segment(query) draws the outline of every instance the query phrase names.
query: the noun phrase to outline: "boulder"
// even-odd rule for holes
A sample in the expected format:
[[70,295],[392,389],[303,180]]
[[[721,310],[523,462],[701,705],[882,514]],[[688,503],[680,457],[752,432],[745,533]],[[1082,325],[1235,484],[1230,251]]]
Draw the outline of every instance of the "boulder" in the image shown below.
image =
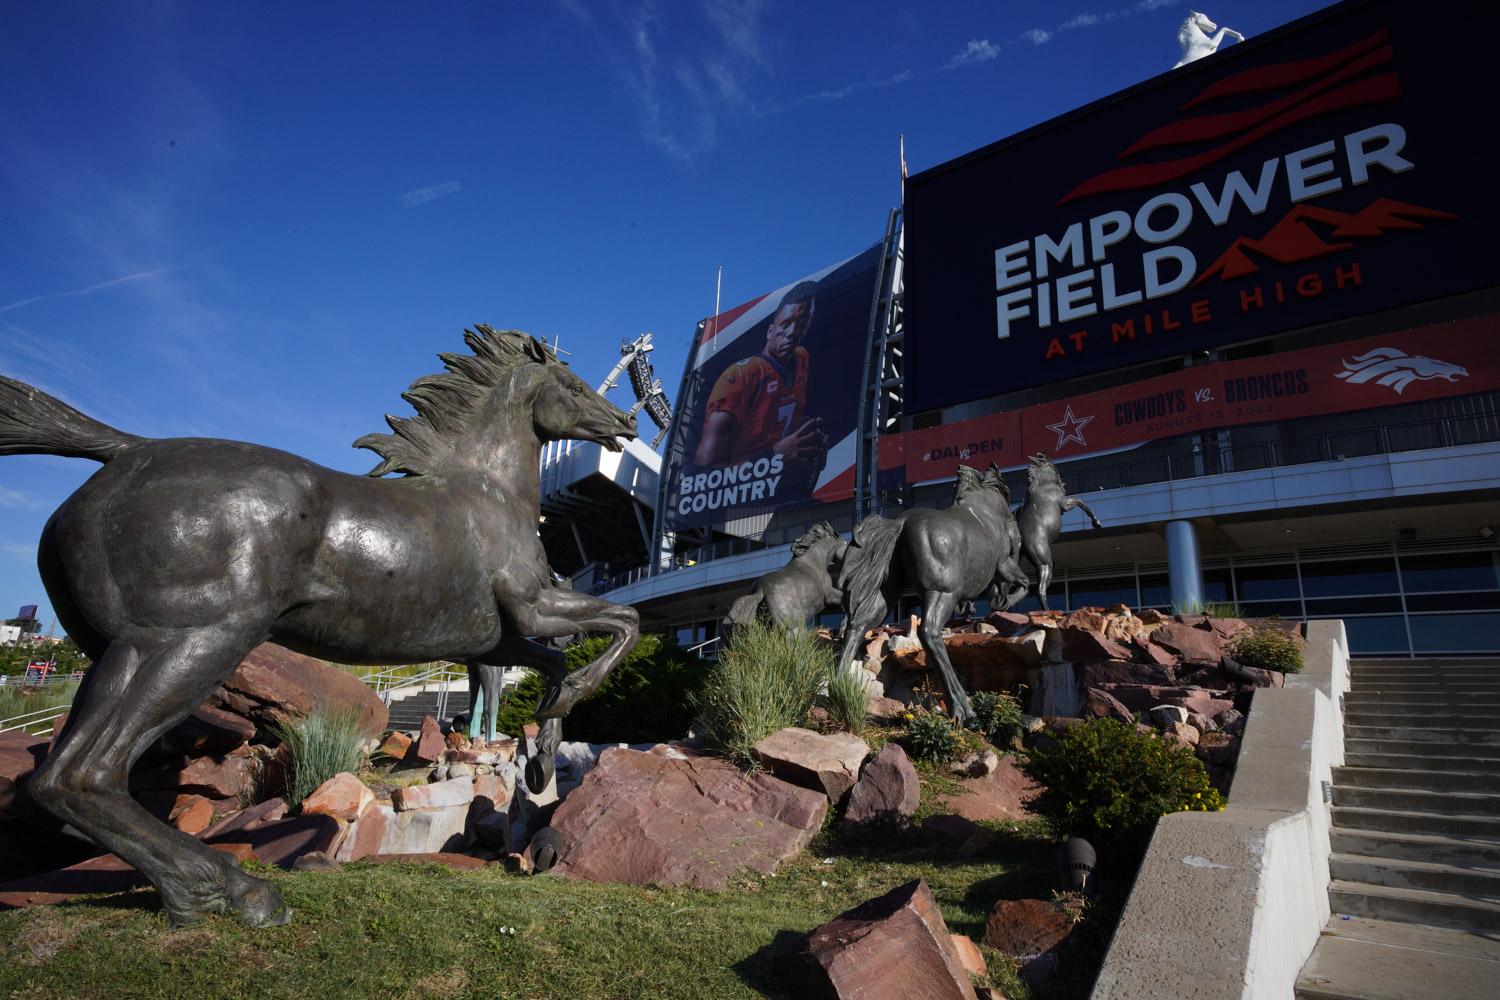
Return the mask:
[[288,808],[283,798],[275,797],[230,815],[203,832],[203,839],[217,842],[226,840],[238,832],[253,829],[263,824],[273,822],[284,817]]
[[132,866],[113,854],[105,854],[53,871],[14,880],[0,885],[0,909],[10,909],[63,902],[76,896],[85,894],[121,892],[143,884],[145,880]]
[[462,850],[470,844],[469,811],[468,803],[439,808],[397,811],[385,803],[377,801],[360,815],[338,845],[333,857],[340,863],[382,854],[424,854]]
[[327,815],[346,822],[353,822],[375,799],[374,792],[353,774],[344,772],[332,776],[311,793],[301,804],[301,814],[306,815]]
[[1128,723],[1135,723],[1135,715],[1110,692],[1095,688],[1090,688],[1085,691],[1084,706],[1084,716],[1090,718],[1113,718]]
[[1221,645],[1228,639],[1241,632],[1251,629],[1249,623],[1237,618],[1210,618],[1208,622],[1209,628],[1217,637]]
[[1121,660],[1106,660],[1074,664],[1074,674],[1080,688],[1085,689],[1090,687],[1108,689],[1116,685],[1172,685],[1172,674],[1164,668],[1154,664],[1146,664]]
[[169,756],[199,754],[227,754],[241,747],[255,736],[257,725],[244,717],[207,705],[198,708],[146,749],[145,756]]
[[469,776],[429,784],[398,787],[392,790],[392,805],[397,812],[428,809],[441,809],[453,807],[467,807],[474,797],[474,782]]
[[406,733],[398,731],[389,732],[374,753],[398,760],[403,759],[407,754],[413,741]]
[[795,995],[873,1000],[977,1000],[961,955],[948,930],[936,901],[924,880],[916,880],[859,905],[812,931],[788,963],[788,976],[798,985]]
[[906,829],[919,804],[920,788],[918,775],[902,747],[893,742],[887,744],[863,768],[850,794],[842,825],[847,832],[864,832],[883,828]]
[[867,706],[867,714],[872,718],[882,721],[894,720],[901,717],[907,709],[905,704],[897,699],[873,696],[868,699]]
[[1074,914],[1063,907],[1050,902],[1034,899],[998,900],[987,920],[983,943],[1017,960],[1023,978],[1030,984],[1035,984],[1046,978],[1057,966],[1077,920]]
[[389,713],[381,698],[352,673],[270,643],[265,643],[255,648],[239,665],[232,676],[211,695],[206,704],[247,718],[262,729],[277,721],[303,717],[315,711],[354,711],[357,715],[362,733],[375,737],[386,729]]
[[238,756],[204,756],[190,759],[185,766],[133,772],[131,778],[131,789],[153,790],[174,789],[183,793],[196,793],[212,799],[237,800],[243,804],[252,801],[257,783],[256,763],[253,758]]
[[1184,723],[1188,721],[1189,711],[1181,706],[1173,705],[1158,705],[1149,710],[1150,719],[1159,727],[1165,728],[1175,723]]
[[797,785],[823,792],[836,805],[853,786],[859,775],[862,764],[870,749],[862,739],[847,733],[822,734],[797,727],[787,727],[765,738],[755,745],[752,751],[757,760],[776,776]]
[[514,780],[515,772],[513,768],[487,775],[476,776],[473,782],[473,795],[471,811],[478,816],[497,809],[504,809],[510,801],[514,792]]
[[186,834],[195,835],[205,831],[212,823],[214,812],[212,801],[200,795],[185,795],[179,797],[168,817],[169,822],[178,830]]
[[405,760],[412,763],[435,763],[441,759],[446,748],[445,741],[439,724],[431,715],[423,717],[417,739],[408,750]]
[[1163,732],[1165,736],[1189,747],[1197,747],[1200,735],[1198,730],[1184,722],[1174,722],[1163,728]]
[[223,843],[248,844],[256,857],[263,862],[290,869],[302,855],[312,852],[330,853],[336,848],[345,831],[345,825],[332,817],[324,815],[286,817],[260,824],[252,829],[237,831],[228,835],[221,834],[211,840],[204,839],[212,845]]
[[605,752],[577,789],[558,806],[550,825],[560,836],[560,859],[555,871],[568,877],[600,881],[720,888],[738,871],[748,867],[764,874],[774,871],[780,861],[801,851],[820,827],[829,806],[825,793],[793,785],[764,772],[746,774],[724,759],[677,746],[672,753],[613,749]]
[[957,634],[944,639],[945,650],[956,671],[968,690],[1004,690],[1025,681],[1027,671],[1042,661],[1045,632],[1037,630],[1022,636],[1008,636],[967,633]]
[[993,773],[963,782],[964,788],[961,792],[940,797],[939,803],[943,810],[971,821],[1018,820],[1031,817],[1024,802],[1040,790],[1020,769],[1012,757],[1001,756]]
[[1155,630],[1151,635],[1151,641],[1178,657],[1184,665],[1217,665],[1223,656],[1220,640],[1211,629],[1198,628],[1184,622],[1175,622]]
[[1022,630],[1029,630],[1031,626],[1031,618],[1026,614],[1006,611],[992,612],[981,620],[996,627],[1000,634],[1013,634]]
[[48,737],[30,736],[18,731],[0,733],[0,818],[6,818],[14,815],[14,804],[19,785],[45,758],[50,742]]
[[1126,647],[1095,630],[1075,627],[1062,627],[1045,632],[1044,651],[1047,660],[1055,663],[1097,660],[1118,660],[1127,661],[1131,659],[1130,651]]
[[1167,683],[1171,683],[1171,676],[1178,664],[1177,656],[1152,641],[1149,635],[1143,633],[1135,636],[1130,643],[1130,649],[1135,654],[1134,658],[1139,662],[1151,664],[1163,669],[1168,675]]
[[970,975],[983,978],[988,976],[987,964],[978,947],[971,938],[965,935],[953,934],[952,939],[964,968]]

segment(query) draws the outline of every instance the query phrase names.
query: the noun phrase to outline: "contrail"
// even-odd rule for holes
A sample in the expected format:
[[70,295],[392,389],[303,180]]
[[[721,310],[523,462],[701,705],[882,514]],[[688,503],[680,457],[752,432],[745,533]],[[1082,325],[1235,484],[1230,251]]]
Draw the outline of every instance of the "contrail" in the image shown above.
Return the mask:
[[154,277],[180,269],[181,265],[173,265],[155,269],[133,273],[83,288],[31,297],[0,307],[0,314],[35,303],[60,298],[84,296],[116,286]]

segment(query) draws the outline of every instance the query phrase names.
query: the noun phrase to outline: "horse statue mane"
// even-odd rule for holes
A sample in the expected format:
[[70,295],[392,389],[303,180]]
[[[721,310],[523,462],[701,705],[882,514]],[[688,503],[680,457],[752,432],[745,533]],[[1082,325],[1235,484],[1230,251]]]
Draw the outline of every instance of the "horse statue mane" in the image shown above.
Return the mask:
[[975,493],[986,490],[996,490],[1005,500],[1009,501],[1009,491],[995,466],[991,465],[990,469],[983,473],[968,466],[958,465],[955,487],[955,502],[960,501]]
[[811,529],[793,542],[791,552],[794,558],[804,555],[816,542],[823,539],[837,536],[839,532],[827,521],[812,525]]
[[522,364],[533,363],[543,365],[562,363],[545,345],[519,330],[498,331],[486,324],[477,324],[475,330],[465,330],[464,341],[474,354],[440,353],[439,357],[448,372],[418,377],[401,396],[418,412],[415,417],[384,416],[394,434],[372,433],[355,440],[353,447],[373,450],[383,458],[367,475],[377,478],[396,471],[412,477],[429,475],[454,455],[454,443],[491,390]]
[[1055,483],[1061,486],[1061,477],[1052,461],[1044,453],[1038,452],[1028,458],[1028,487],[1034,487],[1040,484],[1048,484]]
[[1231,28],[1221,28],[1203,13],[1191,10],[1180,26],[1177,37],[1181,49],[1182,57],[1172,68],[1178,68],[1216,52],[1226,37],[1231,37],[1238,41],[1244,41],[1244,35]]

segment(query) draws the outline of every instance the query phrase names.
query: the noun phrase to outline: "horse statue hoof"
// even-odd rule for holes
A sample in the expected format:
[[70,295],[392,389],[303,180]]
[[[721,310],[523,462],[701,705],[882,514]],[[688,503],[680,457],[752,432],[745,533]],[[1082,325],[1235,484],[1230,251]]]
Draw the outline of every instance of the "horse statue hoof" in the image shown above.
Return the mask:
[[547,827],[539,831],[532,839],[528,849],[531,854],[534,872],[540,873],[550,870],[561,859],[562,847],[561,838],[554,829]]
[[550,754],[546,756],[537,755],[529,758],[525,766],[525,778],[528,789],[534,794],[539,794],[545,790],[552,780],[555,774],[554,758]]

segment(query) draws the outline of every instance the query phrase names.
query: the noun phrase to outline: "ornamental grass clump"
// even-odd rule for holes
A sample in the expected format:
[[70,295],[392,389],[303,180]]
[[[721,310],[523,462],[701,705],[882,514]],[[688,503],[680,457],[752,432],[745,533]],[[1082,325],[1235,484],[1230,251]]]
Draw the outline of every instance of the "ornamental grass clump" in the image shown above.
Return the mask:
[[357,773],[363,763],[363,738],[357,712],[346,710],[323,711],[319,710],[300,718],[275,722],[269,727],[272,734],[288,749],[290,757],[286,779],[286,800],[297,805],[330,778],[341,772]]
[[1107,843],[1142,850],[1160,816],[1177,811],[1209,811],[1223,809],[1223,800],[1210,782],[1206,769],[1189,748],[1113,719],[1098,719],[1067,729],[1051,745],[1028,750],[1021,769],[1044,789],[1027,805],[1031,811],[1046,820],[1058,836],[1081,836],[1099,845]]
[[1233,636],[1226,645],[1226,651],[1231,658],[1244,665],[1261,669],[1292,673],[1299,672],[1303,667],[1303,658],[1300,640],[1294,635],[1273,626],[1257,626]]
[[759,741],[783,728],[801,724],[835,668],[835,651],[807,628],[787,630],[769,623],[756,622],[736,627],[716,665],[706,677],[702,689],[692,696],[692,703],[705,727],[703,733],[709,744],[743,767],[753,765],[752,749]]
[[970,700],[973,716],[971,727],[981,734],[987,741],[998,747],[1006,747],[1023,734],[1021,703],[1012,695],[1004,692],[980,691],[972,695]]
[[862,669],[850,670],[839,670],[835,660],[835,666],[827,681],[826,699],[830,718],[847,732],[857,736],[862,733],[866,722],[868,701],[866,674]]

